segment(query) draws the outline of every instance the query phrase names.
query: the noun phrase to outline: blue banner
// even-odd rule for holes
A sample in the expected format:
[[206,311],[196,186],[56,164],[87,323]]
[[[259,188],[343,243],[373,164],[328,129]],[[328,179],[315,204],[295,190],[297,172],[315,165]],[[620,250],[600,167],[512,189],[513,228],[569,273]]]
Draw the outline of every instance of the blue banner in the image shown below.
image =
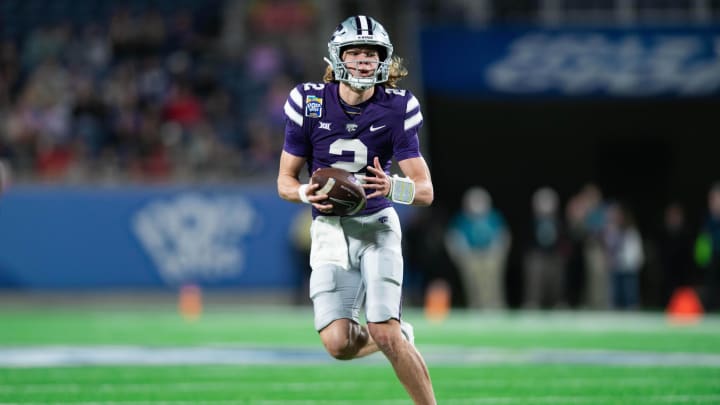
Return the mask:
[[595,29],[589,28],[544,29],[540,28],[498,28],[479,30],[441,27],[427,28],[422,32],[421,41],[423,75],[426,88],[431,92],[490,97],[667,97],[720,97],[720,27],[693,27],[640,28],[636,27]]
[[193,283],[209,286],[268,287],[275,288],[292,287],[299,281],[298,270],[292,259],[289,227],[297,213],[310,208],[282,201],[273,187],[181,188],[132,187],[128,188],[72,188],[14,187],[0,198],[0,287],[54,288],[137,287],[159,287]]

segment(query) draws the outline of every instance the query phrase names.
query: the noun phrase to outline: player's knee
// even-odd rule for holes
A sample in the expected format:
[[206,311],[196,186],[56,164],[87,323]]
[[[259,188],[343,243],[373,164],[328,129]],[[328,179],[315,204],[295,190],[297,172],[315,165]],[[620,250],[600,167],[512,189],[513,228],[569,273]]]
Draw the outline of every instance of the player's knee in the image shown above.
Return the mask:
[[345,327],[344,322],[322,331],[321,337],[326,350],[333,358],[340,360],[348,360],[352,359],[356,356],[360,349],[367,341],[367,335],[363,333],[358,324],[351,324]]
[[370,334],[378,347],[386,356],[395,356],[399,345],[403,343],[402,335],[400,331],[399,324],[396,320],[391,320],[387,322],[377,323],[369,323],[368,327]]
[[361,346],[360,345],[357,338],[354,339],[349,336],[336,336],[329,339],[324,339],[323,342],[327,352],[334,358],[338,360],[350,360],[355,358]]
[[327,352],[334,358],[338,360],[348,360],[352,359],[356,355],[358,350],[353,347],[349,339],[342,340],[338,339],[339,340],[325,341],[324,344]]

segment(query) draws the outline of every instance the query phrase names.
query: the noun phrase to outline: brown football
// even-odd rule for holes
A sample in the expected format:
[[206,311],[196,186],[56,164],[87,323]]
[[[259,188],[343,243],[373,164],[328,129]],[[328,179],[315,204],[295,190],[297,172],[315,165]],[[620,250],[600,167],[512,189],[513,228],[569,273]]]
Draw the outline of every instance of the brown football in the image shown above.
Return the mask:
[[366,204],[366,196],[365,192],[357,178],[351,173],[345,170],[337,168],[322,168],[315,171],[310,179],[312,184],[318,183],[319,187],[315,194],[328,194],[328,202],[333,205],[333,213],[340,216],[353,215],[362,210]]

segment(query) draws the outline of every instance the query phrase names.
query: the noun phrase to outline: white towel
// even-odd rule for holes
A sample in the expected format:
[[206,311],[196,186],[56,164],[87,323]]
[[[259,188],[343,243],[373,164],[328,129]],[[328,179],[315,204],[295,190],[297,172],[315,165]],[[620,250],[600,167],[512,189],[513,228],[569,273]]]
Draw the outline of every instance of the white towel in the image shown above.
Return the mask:
[[340,217],[336,216],[319,216],[314,219],[311,228],[312,242],[310,256],[310,264],[313,269],[322,264],[331,264],[336,265],[345,270],[349,269],[348,247],[340,221]]

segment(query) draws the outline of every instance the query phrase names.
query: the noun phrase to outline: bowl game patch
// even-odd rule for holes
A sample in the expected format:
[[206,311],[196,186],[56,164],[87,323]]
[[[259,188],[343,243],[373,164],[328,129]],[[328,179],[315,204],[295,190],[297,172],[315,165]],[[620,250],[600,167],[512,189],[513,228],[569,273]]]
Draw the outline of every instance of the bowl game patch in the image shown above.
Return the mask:
[[322,115],[322,107],[323,99],[319,97],[312,95],[307,95],[305,105],[305,116],[312,118],[320,118]]

